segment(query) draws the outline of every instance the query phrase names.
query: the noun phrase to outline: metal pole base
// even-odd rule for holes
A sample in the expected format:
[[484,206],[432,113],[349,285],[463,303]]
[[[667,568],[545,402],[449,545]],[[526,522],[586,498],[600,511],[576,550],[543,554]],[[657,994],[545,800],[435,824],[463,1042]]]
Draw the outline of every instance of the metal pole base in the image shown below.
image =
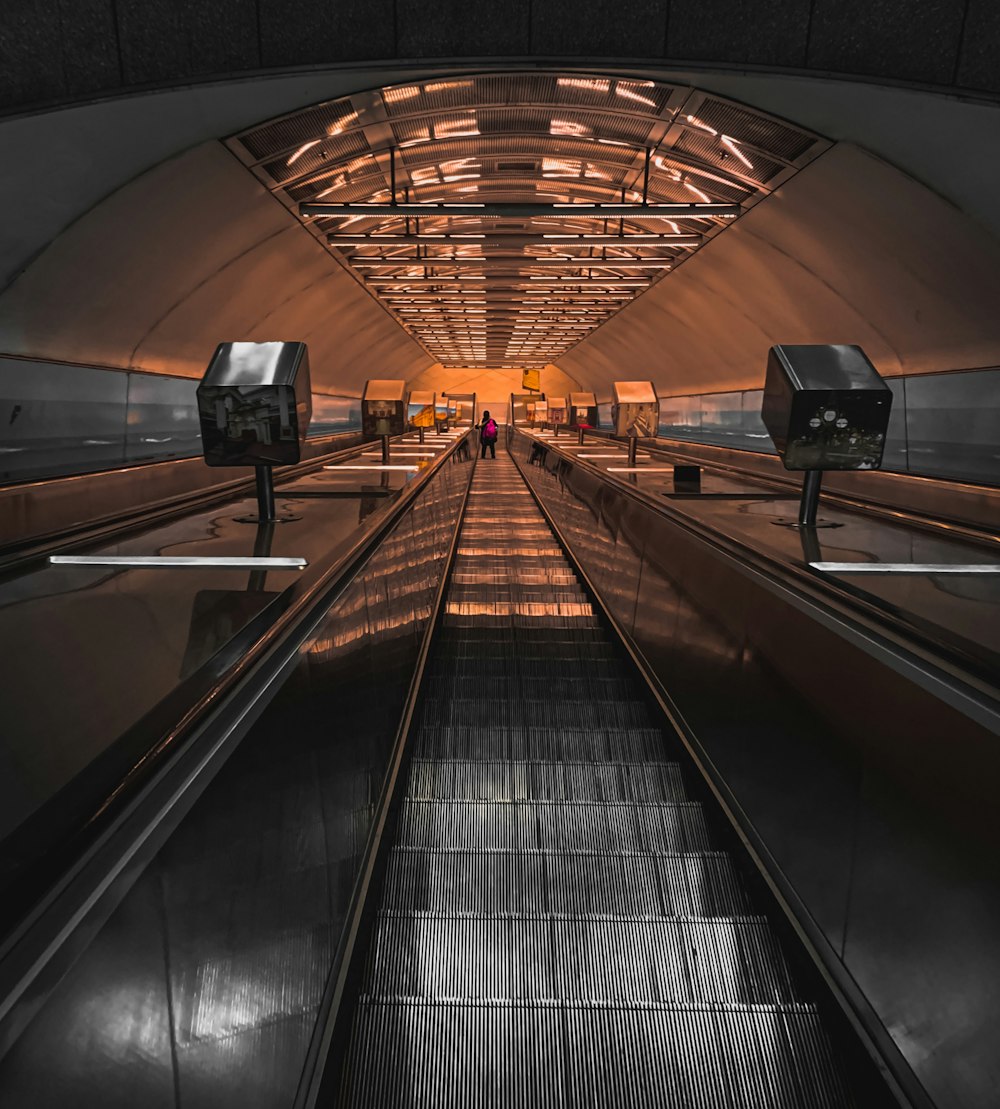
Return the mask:
[[628,467],[634,467],[637,463],[637,453],[638,439],[634,436],[630,436],[628,442]]
[[389,464],[390,460],[390,437],[387,435],[381,435],[381,446],[382,464],[385,465]]
[[806,470],[804,476],[802,490],[797,519],[777,518],[772,522],[776,525],[801,529],[832,528],[843,526],[839,523],[818,518],[817,513],[823,473],[821,470]]
[[298,515],[286,514],[280,516],[276,514],[272,466],[264,464],[255,466],[256,491],[257,505],[258,510],[257,515],[251,515],[235,518],[236,522],[263,525],[288,522],[300,519]]

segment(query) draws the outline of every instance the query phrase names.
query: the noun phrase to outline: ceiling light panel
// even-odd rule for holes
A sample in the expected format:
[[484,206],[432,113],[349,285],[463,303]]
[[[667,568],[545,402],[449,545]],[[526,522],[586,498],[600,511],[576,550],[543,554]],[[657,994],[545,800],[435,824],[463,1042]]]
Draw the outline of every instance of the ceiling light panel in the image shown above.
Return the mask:
[[[452,365],[495,367],[541,364],[559,355],[683,262],[709,238],[830,145],[824,140],[778,120],[697,90],[600,74],[529,71],[433,78],[368,91],[288,115],[229,139],[230,148],[266,186],[302,216],[307,227],[433,355]],[[367,205],[319,218],[298,204]],[[656,211],[655,204],[706,204],[714,207]],[[415,203],[449,206],[443,209],[409,207]]]

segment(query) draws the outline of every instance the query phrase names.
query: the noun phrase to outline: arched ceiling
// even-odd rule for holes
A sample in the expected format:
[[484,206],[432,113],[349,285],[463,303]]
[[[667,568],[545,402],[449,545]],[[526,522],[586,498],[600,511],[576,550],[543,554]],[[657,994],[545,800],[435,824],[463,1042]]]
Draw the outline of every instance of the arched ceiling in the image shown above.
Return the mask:
[[320,104],[268,122],[229,139],[229,147],[444,367],[527,367],[548,365],[718,235],[830,146],[827,141],[794,125],[686,86],[594,74],[525,71],[442,78],[385,87]]

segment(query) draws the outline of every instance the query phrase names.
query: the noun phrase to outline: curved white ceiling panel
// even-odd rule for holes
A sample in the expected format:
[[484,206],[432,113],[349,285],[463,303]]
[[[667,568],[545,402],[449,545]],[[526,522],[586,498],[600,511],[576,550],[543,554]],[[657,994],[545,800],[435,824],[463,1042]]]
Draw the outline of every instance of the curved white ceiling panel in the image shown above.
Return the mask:
[[0,348],[8,353],[114,367],[142,369],[185,376],[201,376],[218,341],[231,340],[303,340],[309,344],[314,388],[358,395],[368,376],[411,377],[434,362],[348,272],[254,181],[222,145],[209,142],[167,162],[126,185],[61,234],[0,298]]
[[605,395],[616,378],[639,377],[653,379],[662,395],[761,387],[769,346],[779,343],[849,343],[862,345],[882,374],[920,373],[1000,365],[1000,243],[947,201],[893,167],[850,144],[838,144],[700,252],[690,262],[558,360],[561,368]]

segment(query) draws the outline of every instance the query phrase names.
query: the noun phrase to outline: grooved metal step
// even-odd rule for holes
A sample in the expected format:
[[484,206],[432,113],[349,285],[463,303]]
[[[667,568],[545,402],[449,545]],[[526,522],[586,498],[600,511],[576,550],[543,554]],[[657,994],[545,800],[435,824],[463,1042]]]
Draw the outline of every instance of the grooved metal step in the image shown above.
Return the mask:
[[478,461],[436,640],[424,679],[408,770],[341,1076],[342,1109],[417,1107],[593,1109],[618,1106],[688,1109],[832,1109],[852,1106],[816,1011],[799,992],[767,918],[758,914],[730,855],[714,849],[701,805],[689,797],[670,739],[653,719],[643,691],[610,638],[509,458]]
[[816,1014],[808,1006],[754,1007],[602,1006],[578,1003],[511,1002],[485,1006],[438,1000],[363,998],[358,1006],[355,1041],[348,1062],[343,1103],[354,1106],[458,1107],[520,1106],[544,1109],[615,1106],[751,1109],[834,1109],[849,1104]]
[[398,843],[405,846],[517,850],[542,848],[613,853],[706,850],[710,848],[701,805],[691,802],[660,804],[522,801],[502,802],[461,801],[425,801],[406,799],[402,805]]
[[479,700],[475,698],[444,699],[429,697],[423,701],[422,722],[428,725],[477,725],[481,727],[502,727],[528,723],[547,728],[574,729],[626,728],[649,725],[649,713],[645,703],[638,700],[624,701],[568,701],[554,702],[548,699],[515,702]]
[[581,701],[589,696],[600,702],[617,703],[634,700],[637,690],[630,680],[621,676],[620,671],[615,676],[600,678],[579,676],[568,666],[561,673],[535,677],[533,666],[530,674],[500,674],[489,677],[470,677],[463,674],[436,674],[428,680],[427,695],[433,699],[472,700],[478,698],[487,703],[517,699],[532,701],[563,699]]
[[497,760],[491,762],[464,760],[430,760],[415,758],[411,765],[407,794],[410,799],[511,801],[515,800],[576,801],[651,803],[685,801],[686,796],[679,765],[675,763],[637,763]]
[[614,855],[597,852],[432,850],[396,846],[390,854],[383,907],[402,911],[484,915],[552,912],[556,914],[606,914],[616,912],[631,916],[735,917],[749,913],[749,902],[742,883],[727,854],[716,852]]
[[774,1004],[797,1001],[788,972],[766,920],[753,917],[712,918],[530,915],[480,917],[381,912],[364,991],[371,995],[490,999],[567,999],[614,1003]]
[[423,725],[416,739],[415,754],[428,758],[461,758],[490,761],[509,759],[524,761],[534,759],[547,760],[633,762],[664,759],[664,739],[659,729],[649,727],[574,729],[533,726]]

